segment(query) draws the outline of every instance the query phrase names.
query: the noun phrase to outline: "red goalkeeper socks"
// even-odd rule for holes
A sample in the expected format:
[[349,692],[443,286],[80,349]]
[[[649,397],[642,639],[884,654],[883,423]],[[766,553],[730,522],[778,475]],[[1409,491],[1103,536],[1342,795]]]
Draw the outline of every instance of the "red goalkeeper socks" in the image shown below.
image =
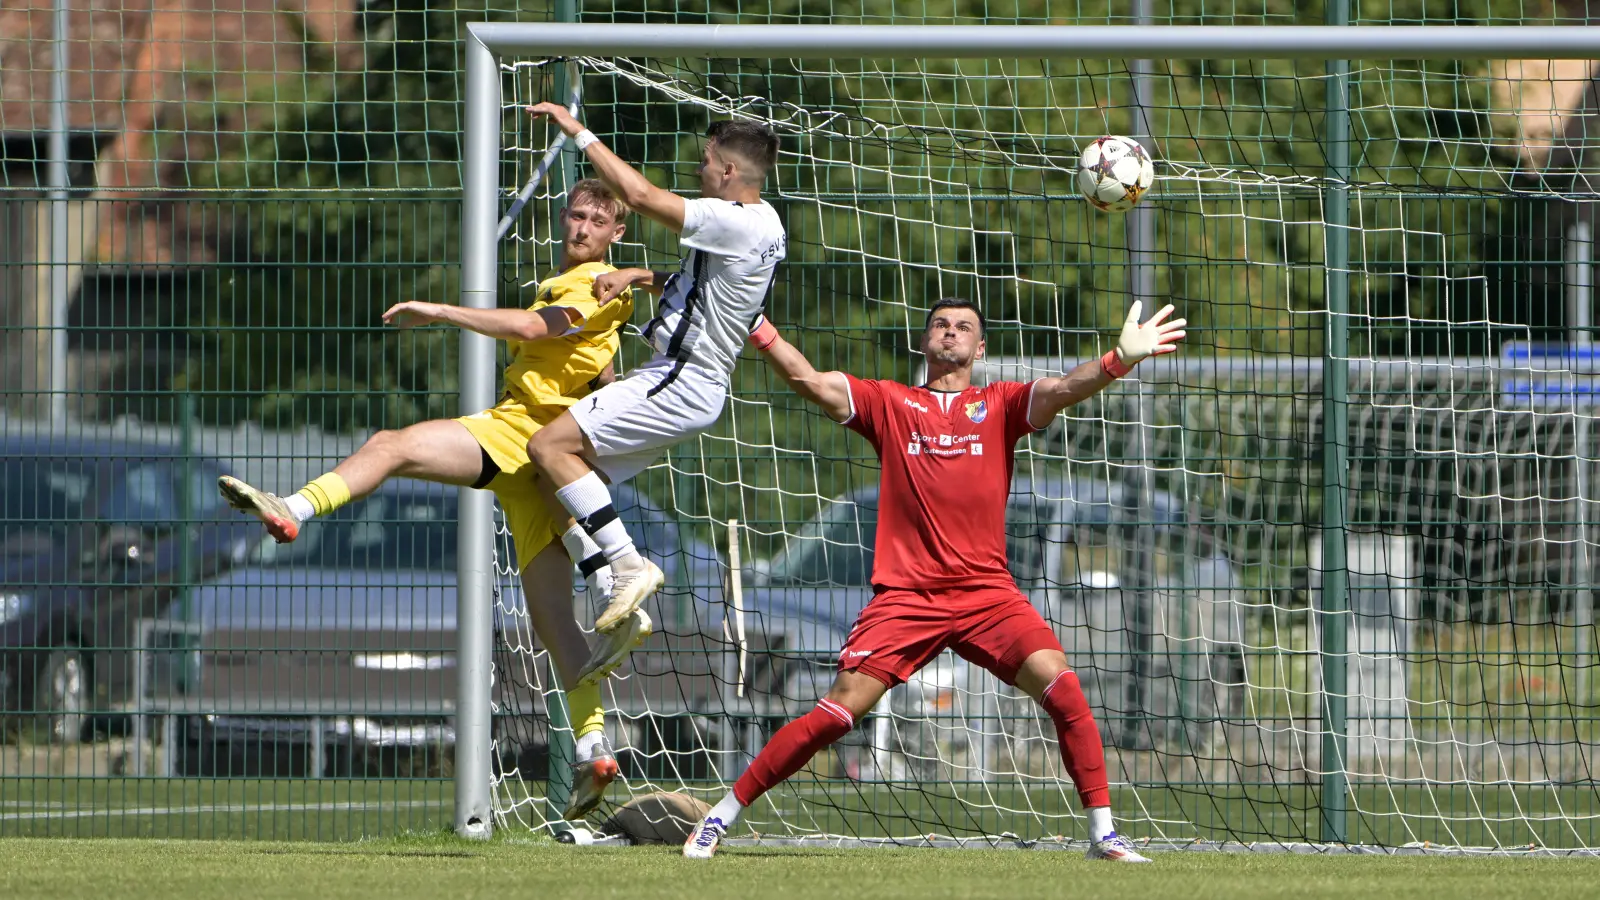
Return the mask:
[[[786,725],[776,733],[734,785],[733,794],[741,806],[749,806],[764,793],[796,773],[819,751],[845,736],[855,726],[852,713],[840,705],[824,698],[813,710]],[[1096,747],[1098,751],[1098,738],[1096,734]]]
[[1109,806],[1109,786],[1100,734],[1076,674],[1069,670],[1059,674],[1043,692],[1042,704],[1056,726],[1062,759],[1067,772],[1073,781],[1083,807],[1088,808]]

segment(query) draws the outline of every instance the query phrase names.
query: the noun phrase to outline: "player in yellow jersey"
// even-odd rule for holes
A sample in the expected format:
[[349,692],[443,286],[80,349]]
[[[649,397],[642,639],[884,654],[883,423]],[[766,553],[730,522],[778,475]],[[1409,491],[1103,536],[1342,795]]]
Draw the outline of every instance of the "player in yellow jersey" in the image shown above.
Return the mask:
[[383,314],[384,321],[405,328],[443,322],[509,342],[513,355],[502,400],[492,408],[462,418],[434,420],[375,434],[354,454],[292,495],[282,498],[225,475],[218,484],[231,506],[258,517],[278,542],[295,541],[302,523],[372,493],[389,477],[407,477],[495,491],[512,531],[532,627],[552,658],[564,686],[577,740],[572,794],[563,816],[572,821],[595,808],[619,768],[605,737],[599,682],[651,633],[651,620],[641,611],[625,627],[598,636],[592,649],[573,616],[571,565],[578,564],[596,597],[610,593],[611,572],[595,542],[562,510],[552,511],[540,494],[526,449],[530,436],[612,377],[612,362],[619,345],[618,330],[631,318],[632,298],[627,290],[602,303],[614,269],[606,260],[610,245],[624,234],[626,207],[604,183],[588,178],[574,184],[560,218],[563,235],[561,270],[540,283],[534,302],[528,309],[479,309],[417,301],[399,303]]

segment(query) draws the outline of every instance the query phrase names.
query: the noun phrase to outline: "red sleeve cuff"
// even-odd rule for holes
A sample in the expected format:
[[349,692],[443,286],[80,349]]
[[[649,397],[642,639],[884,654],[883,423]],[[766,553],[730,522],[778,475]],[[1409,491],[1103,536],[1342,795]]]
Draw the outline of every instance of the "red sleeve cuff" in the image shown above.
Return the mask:
[[1122,362],[1114,349],[1105,354],[1101,359],[1101,367],[1103,372],[1113,379],[1121,378],[1131,371],[1131,367]]

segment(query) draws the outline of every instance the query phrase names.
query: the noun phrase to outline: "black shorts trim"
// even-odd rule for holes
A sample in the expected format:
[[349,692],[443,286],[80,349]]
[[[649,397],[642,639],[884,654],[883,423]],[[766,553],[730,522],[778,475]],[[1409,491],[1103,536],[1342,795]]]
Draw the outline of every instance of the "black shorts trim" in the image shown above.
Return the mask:
[[480,474],[477,480],[470,487],[481,490],[486,488],[502,471],[492,458],[486,449],[479,445],[482,458]]

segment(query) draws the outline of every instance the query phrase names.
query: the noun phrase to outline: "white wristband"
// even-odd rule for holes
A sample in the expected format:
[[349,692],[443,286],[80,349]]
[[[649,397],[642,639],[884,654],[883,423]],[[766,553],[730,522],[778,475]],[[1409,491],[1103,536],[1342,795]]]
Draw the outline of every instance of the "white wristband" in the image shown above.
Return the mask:
[[585,150],[591,145],[599,141],[598,137],[590,130],[584,129],[574,136],[574,144],[577,150],[581,151]]

